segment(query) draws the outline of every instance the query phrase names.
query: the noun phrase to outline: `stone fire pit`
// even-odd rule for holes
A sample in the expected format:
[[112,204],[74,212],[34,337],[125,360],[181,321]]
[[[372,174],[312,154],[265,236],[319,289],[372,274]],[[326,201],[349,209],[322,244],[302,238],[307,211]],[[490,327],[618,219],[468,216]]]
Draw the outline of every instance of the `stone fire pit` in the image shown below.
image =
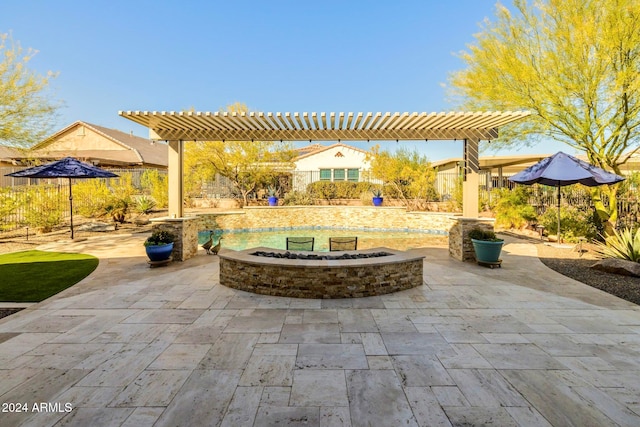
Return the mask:
[[[253,254],[257,252],[276,254],[284,254],[288,252],[270,248],[252,248],[241,251],[224,249],[219,253],[220,261],[220,283],[225,286],[259,294],[304,298],[343,298],[362,297],[386,294],[423,285],[423,257],[405,252],[387,248],[376,248],[367,250],[335,252],[322,254],[300,251],[288,251],[297,257],[259,256]],[[330,256],[337,259],[309,259],[309,255]],[[384,256],[370,256],[385,252]],[[302,259],[296,256],[306,256],[308,259]]]

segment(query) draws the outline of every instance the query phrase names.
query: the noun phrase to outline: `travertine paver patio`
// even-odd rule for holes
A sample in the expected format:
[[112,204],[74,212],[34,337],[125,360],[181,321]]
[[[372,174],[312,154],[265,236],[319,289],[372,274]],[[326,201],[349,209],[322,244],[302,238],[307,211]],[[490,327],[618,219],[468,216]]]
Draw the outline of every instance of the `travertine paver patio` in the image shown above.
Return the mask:
[[[202,255],[164,268],[148,269],[140,237],[102,237],[78,243],[49,245],[53,249],[77,250],[96,254],[102,259],[97,271],[75,287],[0,322],[0,403],[27,403],[27,413],[0,413],[0,425],[156,426],[262,426],[285,425],[326,426],[420,426],[474,425],[567,426],[640,425],[640,308],[552,272],[538,261],[534,245],[510,240],[504,251],[504,268],[492,270],[449,259],[446,249],[425,249],[425,286],[400,293],[363,299],[309,300],[261,296],[228,289],[218,284],[218,257]],[[49,412],[33,413],[33,404],[50,403]]]

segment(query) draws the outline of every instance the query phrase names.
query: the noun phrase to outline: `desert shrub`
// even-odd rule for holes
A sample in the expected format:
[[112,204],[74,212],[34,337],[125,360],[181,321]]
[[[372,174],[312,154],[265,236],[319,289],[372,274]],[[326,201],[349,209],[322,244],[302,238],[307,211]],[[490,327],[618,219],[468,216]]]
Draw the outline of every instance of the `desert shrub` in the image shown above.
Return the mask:
[[105,209],[108,215],[112,217],[114,221],[122,223],[124,222],[129,211],[136,190],[132,184],[132,177],[130,173],[122,173],[113,185],[111,189],[111,195],[107,201]]
[[168,205],[168,180],[167,176],[154,169],[144,171],[141,177],[141,183],[143,190],[149,194],[155,201],[158,208],[166,208]]
[[96,217],[104,215],[111,193],[105,181],[100,179],[89,179],[87,180],[80,180],[73,185],[74,211],[86,217]]
[[530,222],[536,221],[537,217],[535,210],[529,203],[529,196],[530,190],[528,187],[518,186],[512,190],[506,189],[500,189],[494,193],[496,197],[492,200],[491,209],[495,215],[497,227],[509,229],[512,228],[522,228]]
[[[579,237],[584,237],[588,239],[594,239],[598,234],[598,228],[594,219],[594,214],[592,209],[588,207],[583,208],[572,206],[562,206],[560,210],[561,217],[560,224],[562,238],[569,242],[577,242]],[[557,207],[549,207],[539,218],[540,225],[544,226],[548,233],[553,234],[557,234]]]
[[333,199],[358,199],[362,192],[369,191],[370,184],[366,182],[337,181],[333,182],[327,181],[317,181],[307,185],[307,192],[313,199],[324,199],[328,200]]
[[10,228],[13,224],[9,223],[8,219],[11,215],[15,214],[20,204],[14,193],[11,188],[0,188],[0,230],[6,228]]
[[150,196],[142,195],[136,199],[135,204],[135,211],[142,214],[148,214],[156,207],[156,203],[154,199]]
[[373,205],[371,192],[364,192],[360,194],[360,201],[363,206],[369,206]]
[[53,228],[61,224],[63,219],[63,201],[67,198],[61,198],[59,192],[56,187],[48,186],[33,186],[26,190],[25,199],[27,208],[25,212],[24,219],[29,227],[37,228],[41,232],[46,233],[52,231]]
[[300,191],[292,191],[285,194],[283,201],[283,205],[287,205],[291,206],[296,205],[301,206],[310,205],[314,205],[314,200],[309,193]]
[[452,193],[447,201],[447,210],[451,212],[458,212],[462,210],[463,200],[463,183],[464,181],[463,176],[458,176],[455,181],[455,184],[452,190]]
[[606,237],[603,242],[596,242],[596,253],[606,258],[618,258],[636,262],[640,262],[640,229],[636,230],[635,234],[629,227],[621,231],[614,230],[614,234]]

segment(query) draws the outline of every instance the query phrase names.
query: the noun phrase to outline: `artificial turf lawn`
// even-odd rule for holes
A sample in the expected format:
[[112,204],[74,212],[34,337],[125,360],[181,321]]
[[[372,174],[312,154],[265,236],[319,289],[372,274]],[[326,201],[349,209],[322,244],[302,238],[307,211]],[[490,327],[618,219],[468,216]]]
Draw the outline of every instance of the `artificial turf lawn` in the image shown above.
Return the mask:
[[49,252],[31,250],[0,255],[0,302],[39,302],[77,283],[95,270],[98,264],[98,259],[90,255],[73,253]]

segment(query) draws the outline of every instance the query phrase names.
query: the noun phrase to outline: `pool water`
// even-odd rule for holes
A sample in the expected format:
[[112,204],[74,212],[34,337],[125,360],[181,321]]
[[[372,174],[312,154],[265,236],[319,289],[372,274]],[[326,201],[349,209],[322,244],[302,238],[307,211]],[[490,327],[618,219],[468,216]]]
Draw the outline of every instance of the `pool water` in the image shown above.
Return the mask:
[[[231,231],[221,233],[224,237],[221,247],[237,250],[243,250],[248,248],[263,247],[286,250],[286,237],[315,237],[314,251],[329,251],[329,237],[358,237],[358,249],[366,249],[378,247],[385,247],[400,250],[404,250],[437,245],[446,245],[447,235],[418,232],[392,231],[375,231],[332,229],[296,229],[294,230],[266,231]],[[198,235],[199,246],[208,240],[210,231],[201,231]],[[218,241],[220,230],[214,236],[214,246]]]

